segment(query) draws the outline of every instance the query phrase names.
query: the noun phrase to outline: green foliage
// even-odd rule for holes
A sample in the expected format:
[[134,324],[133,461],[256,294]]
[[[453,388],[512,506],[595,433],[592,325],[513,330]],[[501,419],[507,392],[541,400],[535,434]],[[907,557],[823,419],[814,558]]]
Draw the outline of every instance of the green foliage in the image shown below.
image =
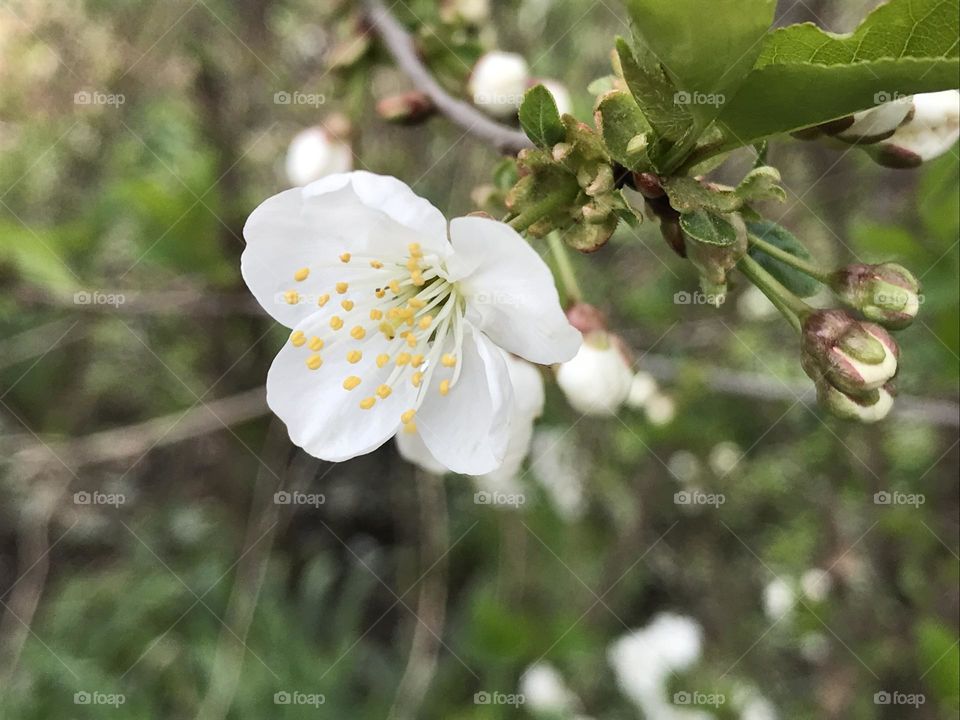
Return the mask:
[[548,148],[563,140],[565,132],[554,98],[547,88],[538,84],[526,92],[519,110],[519,120],[524,131],[531,140],[539,147]]
[[596,112],[596,123],[612,158],[625,167],[633,171],[642,172],[650,169],[650,161],[647,153],[648,133],[640,130],[645,127],[649,130],[645,117],[634,99],[629,93],[622,91],[612,91],[598,98]]
[[[817,280],[764,253],[760,248],[753,246],[749,250],[751,257],[792,292],[800,297],[810,297],[816,294],[821,286]],[[814,258],[809,251],[789,230],[774,222],[760,219],[746,222],[749,233],[807,262],[813,262]]]

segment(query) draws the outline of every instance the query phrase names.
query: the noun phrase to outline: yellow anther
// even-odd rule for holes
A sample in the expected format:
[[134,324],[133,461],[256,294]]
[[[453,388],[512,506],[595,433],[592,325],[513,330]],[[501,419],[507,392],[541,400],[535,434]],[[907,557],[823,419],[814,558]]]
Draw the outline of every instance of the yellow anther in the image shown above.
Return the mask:
[[419,324],[420,329],[424,330],[428,329],[431,325],[433,321],[432,315],[426,315],[420,319]]
[[412,367],[417,368],[423,363],[425,358],[422,354],[415,354],[411,359],[410,363]]
[[354,364],[358,363],[362,358],[362,352],[358,350],[352,350],[347,353],[347,359],[349,363]]
[[419,298],[411,298],[408,303],[409,306],[415,309],[421,309],[426,306],[426,301]]
[[411,257],[421,257],[423,252],[419,243],[410,243],[408,246],[408,250]]
[[387,317],[393,320],[401,319],[402,313],[401,308],[393,307],[388,310]]
[[338,282],[335,286],[336,292],[339,294],[345,294],[349,288],[349,284],[346,282]]
[[416,414],[416,410],[411,409],[404,412],[401,416],[401,422],[406,425],[413,421]]
[[366,334],[366,330],[361,326],[357,326],[353,327],[350,333],[353,338],[357,340],[361,340],[365,338]]
[[360,408],[365,410],[369,410],[374,407],[376,402],[376,398],[372,397],[367,397],[362,400],[359,404]]
[[329,322],[331,328],[336,331],[342,328],[344,323],[342,319],[338,316],[332,316]]
[[377,321],[383,319],[384,315],[382,311],[378,309],[371,309],[369,316],[371,320]]
[[406,352],[402,352],[397,355],[395,362],[397,366],[404,366],[408,364],[411,359],[411,355]]
[[424,285],[425,281],[420,270],[416,270],[411,273],[411,278],[414,285],[420,287]]
[[442,380],[439,386],[439,391],[442,396],[448,395],[450,388],[450,380]]
[[352,257],[350,253],[347,252],[343,253],[339,256],[341,262],[345,263],[349,263]]
[[376,394],[382,399],[387,399],[392,393],[392,389],[389,385],[383,384],[377,388]]
[[315,336],[310,339],[308,346],[310,350],[317,351],[321,350],[324,346],[324,341],[320,338]]
[[389,287],[394,294],[399,294],[401,290],[399,281],[396,279],[392,279],[389,283]]
[[423,377],[423,372],[417,371],[412,374],[411,381],[414,387],[419,387],[422,381]]
[[419,269],[419,261],[415,258],[410,258],[406,263],[406,268],[411,272]]
[[352,310],[355,304],[352,300],[344,299],[346,300],[341,301],[341,306],[344,310],[348,312]]
[[348,376],[343,382],[343,388],[349,391],[353,390],[361,384],[361,378],[356,376]]
[[294,290],[291,290],[284,293],[284,298],[286,302],[290,305],[295,305],[299,303],[300,296],[298,292]]
[[415,316],[415,312],[413,308],[409,307],[405,307],[400,309],[401,316],[405,319],[411,319]]
[[316,370],[321,367],[323,362],[321,356],[316,354],[309,357],[306,362],[307,367],[312,370]]
[[377,260],[374,260],[370,261],[370,266],[375,269],[382,269],[383,267],[383,263]]
[[404,432],[408,434],[412,434],[417,431],[417,427],[416,423],[412,421],[404,424]]
[[385,290],[381,288],[378,288],[375,290],[375,294],[378,299],[380,299],[384,298],[386,294]]
[[389,322],[383,321],[385,322],[381,322],[378,328],[387,338],[392,340],[395,335],[395,328]]
[[442,356],[441,361],[442,365],[446,367],[454,367],[456,364],[456,357],[452,354],[447,353]]
[[376,363],[379,368],[383,368],[390,360],[390,356],[384,353],[377,356]]
[[310,273],[309,268],[301,268],[295,272],[294,277],[295,281],[300,282],[306,280]]
[[329,294],[322,294],[318,299],[318,306],[322,307],[326,305],[330,298]]
[[298,347],[303,346],[306,342],[306,338],[305,334],[301,331],[294,331],[290,337],[290,341],[294,346]]
[[406,339],[406,343],[411,349],[417,347],[418,343],[416,336],[412,333],[408,333]]

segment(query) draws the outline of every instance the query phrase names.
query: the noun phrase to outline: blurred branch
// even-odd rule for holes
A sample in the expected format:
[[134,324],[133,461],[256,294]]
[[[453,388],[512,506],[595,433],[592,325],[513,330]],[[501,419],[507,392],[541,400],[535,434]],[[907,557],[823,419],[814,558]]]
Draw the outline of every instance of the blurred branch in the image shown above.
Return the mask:
[[370,21],[396,63],[410,79],[416,88],[426,94],[442,114],[474,136],[492,145],[505,154],[515,154],[525,148],[532,147],[530,140],[520,131],[491,119],[469,103],[456,99],[444,90],[421,61],[411,37],[380,0],[364,0]]

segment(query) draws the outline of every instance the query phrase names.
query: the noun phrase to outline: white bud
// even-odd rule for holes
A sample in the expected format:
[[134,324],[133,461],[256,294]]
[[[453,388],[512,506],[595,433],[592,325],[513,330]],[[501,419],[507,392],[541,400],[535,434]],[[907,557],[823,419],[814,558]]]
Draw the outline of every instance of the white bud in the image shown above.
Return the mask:
[[800,586],[804,595],[812,602],[821,602],[826,599],[832,587],[832,579],[828,572],[818,568],[811,568],[803,573],[800,580]]
[[875,403],[869,404],[861,404],[846,394],[826,383],[824,391],[827,395],[822,402],[836,415],[842,418],[857,421],[868,424],[878,422],[886,418],[894,405],[894,397],[884,388],[878,388],[879,396]]
[[597,331],[586,336],[576,356],[568,362],[561,364],[557,372],[557,381],[571,406],[585,415],[600,416],[613,416],[628,397],[633,379],[633,373],[614,337],[603,331]]
[[521,103],[529,82],[529,68],[525,59],[517,54],[498,51],[491,51],[482,56],[475,64],[468,83],[468,88],[474,103],[489,114],[497,117],[506,119],[515,115]]
[[670,424],[676,416],[676,405],[673,399],[668,396],[658,392],[653,395],[645,405],[645,410],[647,419],[653,426],[664,426]]
[[740,462],[744,455],[740,447],[736,444],[732,442],[727,441],[719,443],[712,448],[709,454],[708,462],[712,471],[718,476],[723,477],[730,473]]
[[569,91],[565,85],[559,81],[554,79],[539,79],[532,81],[532,85],[541,84],[550,92],[557,106],[558,112],[562,115],[573,113],[573,105],[572,98]]
[[884,143],[910,152],[924,161],[929,161],[949,151],[960,137],[960,91],[950,90],[940,92],[920,94],[913,97],[915,112],[911,120],[899,128],[890,139]]
[[781,578],[777,577],[764,588],[763,595],[763,607],[768,618],[772,620],[778,620],[783,617],[792,614],[796,601],[795,592],[791,585]]
[[627,401],[628,406],[635,409],[640,409],[644,408],[646,404],[658,391],[658,386],[656,381],[650,373],[642,371],[635,374],[632,381]]
[[880,139],[892,133],[904,122],[913,107],[911,96],[887,102],[880,105],[854,114],[854,123],[836,136],[840,139],[850,141],[868,141],[873,138]]
[[575,696],[567,687],[563,678],[553,666],[547,663],[538,663],[528,668],[521,678],[519,689],[531,711],[536,714],[553,715],[564,715],[570,711],[575,702]]
[[285,167],[288,180],[294,187],[302,187],[328,175],[351,171],[353,167],[353,156],[350,144],[345,140],[334,137],[332,133],[322,127],[317,126],[308,128],[298,133],[291,142],[286,156]]

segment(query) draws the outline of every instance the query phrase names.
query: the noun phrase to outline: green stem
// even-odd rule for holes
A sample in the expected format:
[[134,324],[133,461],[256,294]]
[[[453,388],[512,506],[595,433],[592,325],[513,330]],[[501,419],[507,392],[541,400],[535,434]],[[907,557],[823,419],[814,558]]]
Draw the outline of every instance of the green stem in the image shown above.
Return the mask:
[[803,320],[813,309],[785,287],[749,255],[745,255],[738,263],[738,267],[749,280],[760,289],[781,312],[796,330],[800,331]]
[[764,253],[803,273],[812,277],[822,283],[827,284],[830,275],[817,265],[802,259],[750,233],[749,242]]
[[561,193],[555,193],[548,196],[539,202],[528,207],[522,212],[508,222],[510,226],[519,231],[524,231],[536,222],[549,214],[554,210],[571,201]]
[[577,281],[575,272],[571,263],[567,249],[558,233],[552,232],[548,237],[549,246],[556,263],[558,274],[568,302],[578,303],[583,301],[583,294]]

